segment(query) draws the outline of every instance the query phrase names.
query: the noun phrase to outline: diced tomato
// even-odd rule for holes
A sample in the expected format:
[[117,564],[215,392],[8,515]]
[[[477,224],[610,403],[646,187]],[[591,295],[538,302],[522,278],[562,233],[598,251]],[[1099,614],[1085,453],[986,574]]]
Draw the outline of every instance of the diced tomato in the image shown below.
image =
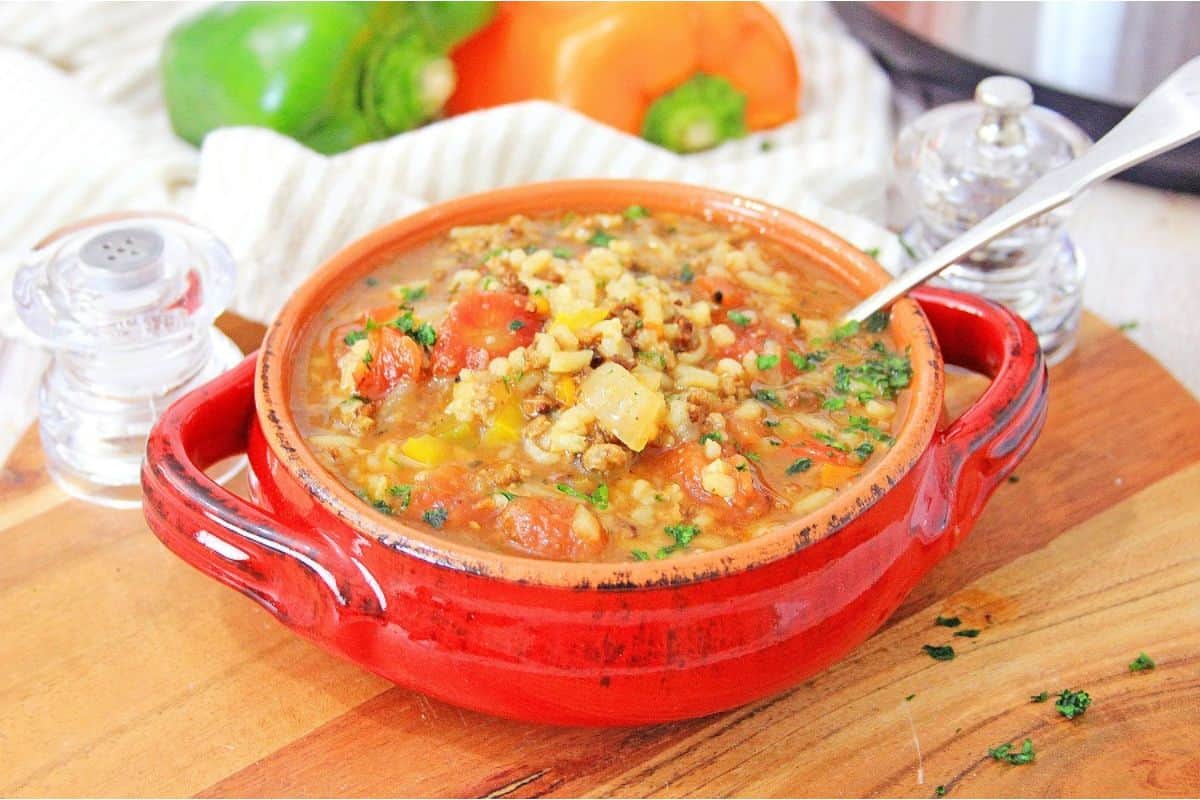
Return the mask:
[[686,493],[697,502],[707,507],[720,520],[728,522],[744,521],[761,516],[770,509],[771,501],[768,491],[759,478],[757,469],[753,463],[747,463],[746,470],[734,471],[735,488],[733,497],[726,499],[703,488],[702,471],[712,461],[705,455],[703,446],[693,441],[660,452],[643,459],[641,463],[642,469],[653,473],[660,481],[664,479],[678,482]]
[[447,526],[461,527],[472,522],[487,523],[494,514],[494,506],[480,490],[475,474],[465,466],[451,464],[433,468],[419,481],[414,482],[409,506],[402,512],[405,517],[437,529]]
[[378,327],[367,333],[370,358],[367,368],[357,383],[357,393],[372,401],[382,399],[403,379],[419,380],[424,364],[424,355],[420,346],[407,335],[392,327]]
[[701,275],[694,280],[694,288],[708,300],[718,307],[723,313],[744,307],[747,301],[748,296],[745,288],[725,278],[706,275]]
[[729,321],[728,326],[733,330],[736,338],[732,344],[722,347],[715,348],[715,355],[723,358],[727,357],[740,361],[748,353],[752,352],[759,353],[763,352],[763,346],[767,338],[767,332],[761,327],[743,327]]
[[572,524],[577,505],[564,499],[521,496],[510,501],[501,512],[498,520],[499,530],[509,544],[538,557],[560,560],[584,560],[597,558],[606,545],[606,537],[602,528],[600,537],[594,540],[585,539],[574,532]]
[[452,304],[438,330],[438,337],[432,353],[433,372],[438,375],[452,375],[464,368],[483,369],[492,358],[506,355],[515,348],[529,345],[542,326],[543,319],[527,296],[507,291],[473,292],[463,295]]

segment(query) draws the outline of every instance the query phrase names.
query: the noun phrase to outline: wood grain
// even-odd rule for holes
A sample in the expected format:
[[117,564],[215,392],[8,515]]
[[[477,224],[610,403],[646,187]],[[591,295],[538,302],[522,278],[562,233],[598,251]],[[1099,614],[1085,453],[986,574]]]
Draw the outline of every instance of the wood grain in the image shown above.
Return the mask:
[[[538,727],[467,713],[381,681],[293,636],[245,598],[200,576],[174,558],[149,534],[137,513],[100,509],[65,498],[44,476],[35,436],[25,437],[0,479],[0,794],[273,795],[883,795],[928,796],[942,783],[951,795],[1196,795],[1200,784],[1200,485],[1200,405],[1150,359],[1114,330],[1088,317],[1078,353],[1052,372],[1048,428],[1014,483],[1003,485],[974,533],[922,583],[887,627],[843,662],[784,695],[735,712],[677,725],[638,729],[594,730]],[[1084,716],[1067,722],[1048,704],[1028,704],[1029,693],[1084,687],[1096,701]],[[1017,767],[991,761],[986,748],[1027,735],[1037,744],[1037,762]],[[936,613],[957,613],[983,633],[972,641],[930,624]],[[221,322],[243,347],[252,348],[262,329],[235,319]],[[953,642],[960,655],[952,662],[934,662],[919,652],[921,644]],[[1142,649],[1159,659],[1158,670],[1134,675],[1125,666]],[[979,384],[956,379],[951,404],[962,407]]]

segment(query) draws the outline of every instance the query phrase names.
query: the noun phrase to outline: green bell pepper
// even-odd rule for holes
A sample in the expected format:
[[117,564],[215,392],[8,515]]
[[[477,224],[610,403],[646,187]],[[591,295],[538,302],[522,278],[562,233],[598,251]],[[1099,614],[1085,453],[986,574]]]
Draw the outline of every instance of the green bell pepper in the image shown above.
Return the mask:
[[495,10],[492,2],[424,2],[402,3],[337,2],[252,3],[219,5],[179,25],[169,36],[163,52],[162,71],[166,104],[173,127],[179,136],[199,146],[205,135],[220,126],[249,125],[271,128],[327,155],[411,129],[437,116],[455,88],[455,72],[446,53],[489,21]]

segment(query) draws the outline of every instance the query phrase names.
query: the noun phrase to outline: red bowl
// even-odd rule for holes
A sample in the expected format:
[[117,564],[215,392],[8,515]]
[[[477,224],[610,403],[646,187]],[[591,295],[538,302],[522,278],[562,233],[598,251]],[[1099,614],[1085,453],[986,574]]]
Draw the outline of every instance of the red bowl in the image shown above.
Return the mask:
[[[253,598],[288,627],[383,677],[454,704],[512,718],[570,724],[643,724],[688,718],[723,710],[781,691],[835,662],[877,630],[930,567],[962,540],[992,492],[1028,451],[1045,421],[1046,371],[1036,337],[1025,323],[1002,306],[964,294],[922,288],[893,308],[891,332],[910,352],[915,371],[895,446],[858,481],[825,506],[754,540],[713,552],[631,564],[554,562],[493,553],[448,541],[371,511],[317,462],[298,431],[288,403],[297,348],[324,303],[383,261],[456,225],[485,223],[516,213],[616,210],[634,203],[751,226],[865,294],[888,279],[872,258],[820,227],[786,211],[721,192],[674,184],[626,181],[572,181],[501,190],[442,204],[384,227],[335,255],[293,295],[269,329],[259,354],[168,408],[151,434],[143,474],[146,519],[160,540],[191,565]],[[943,420],[944,359],[993,378],[984,394],[955,422]],[[240,499],[202,474],[206,466],[243,451],[249,454],[253,503]]]

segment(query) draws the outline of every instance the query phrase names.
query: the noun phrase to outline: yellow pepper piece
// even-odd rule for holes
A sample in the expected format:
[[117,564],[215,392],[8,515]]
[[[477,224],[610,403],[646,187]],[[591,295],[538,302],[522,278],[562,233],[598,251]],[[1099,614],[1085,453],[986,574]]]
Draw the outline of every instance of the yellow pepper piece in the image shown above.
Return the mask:
[[823,463],[819,469],[819,477],[822,488],[831,488],[840,486],[859,474],[861,468],[853,466],[841,466],[828,463]]
[[482,438],[482,442],[485,446],[496,447],[516,442],[520,437],[520,432],[525,422],[524,417],[518,405],[514,402],[508,402],[500,407]]
[[574,380],[569,376],[564,375],[557,380],[555,384],[555,395],[557,400],[565,406],[569,406],[574,405],[577,395],[577,387]]
[[441,439],[457,442],[466,442],[473,438],[474,431],[471,425],[452,416],[446,416],[435,429],[436,436]]
[[543,295],[537,294],[532,297],[537,313],[542,314],[547,314],[549,310],[549,300]]
[[573,333],[577,333],[605,319],[609,315],[603,309],[593,308],[584,308],[568,312],[560,312],[555,315],[554,321],[565,326]]
[[401,447],[401,452],[408,457],[427,465],[438,465],[448,460],[452,454],[452,447],[443,440],[433,435],[425,434],[408,438]]

